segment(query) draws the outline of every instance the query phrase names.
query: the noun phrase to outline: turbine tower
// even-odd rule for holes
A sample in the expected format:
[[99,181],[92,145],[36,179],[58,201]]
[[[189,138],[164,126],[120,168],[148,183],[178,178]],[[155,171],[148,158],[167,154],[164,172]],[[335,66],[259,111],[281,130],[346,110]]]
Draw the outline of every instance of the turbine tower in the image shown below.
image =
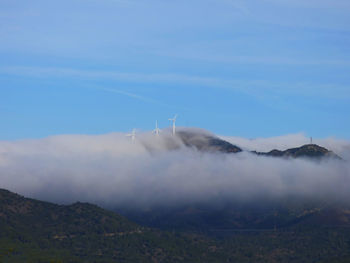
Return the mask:
[[133,129],[131,133],[126,135],[127,137],[131,137],[131,140],[133,144],[135,142],[136,134],[136,129]]
[[170,121],[172,121],[172,134],[175,135],[176,129],[175,123],[178,115],[176,114],[173,118],[167,119]]
[[156,127],[155,128],[152,132],[158,136],[159,136],[159,135],[161,131],[162,130],[158,128],[158,123],[156,120]]

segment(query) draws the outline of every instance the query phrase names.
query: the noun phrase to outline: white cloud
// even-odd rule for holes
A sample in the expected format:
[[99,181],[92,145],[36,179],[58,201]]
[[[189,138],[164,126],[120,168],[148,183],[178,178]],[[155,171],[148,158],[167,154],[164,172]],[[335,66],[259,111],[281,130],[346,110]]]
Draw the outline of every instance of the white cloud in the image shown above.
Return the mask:
[[[325,161],[320,163],[304,160],[287,160],[276,158],[259,157],[248,153],[226,154],[203,153],[184,147],[181,141],[172,137],[169,131],[164,131],[160,138],[148,133],[138,134],[136,143],[132,144],[125,134],[117,133],[93,136],[81,135],[64,135],[35,140],[5,141],[0,142],[0,187],[15,191],[25,195],[50,201],[68,203],[79,200],[115,207],[151,207],[155,205],[181,204],[195,202],[211,202],[219,200],[249,200],[264,196],[278,197],[293,194],[304,196],[348,196],[348,187],[350,183],[350,167],[348,162]],[[252,141],[242,138],[229,138],[229,140],[247,148],[264,150],[273,145],[280,149],[304,142],[306,138],[300,134]],[[349,142],[332,139],[316,140],[331,146],[349,153]]]

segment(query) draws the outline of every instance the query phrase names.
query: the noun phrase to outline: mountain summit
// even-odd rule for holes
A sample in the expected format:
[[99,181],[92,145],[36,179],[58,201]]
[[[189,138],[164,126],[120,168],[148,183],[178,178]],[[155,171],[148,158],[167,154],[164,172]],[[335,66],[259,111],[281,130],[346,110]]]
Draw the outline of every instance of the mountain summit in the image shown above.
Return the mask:
[[193,147],[200,151],[211,152],[234,153],[242,152],[242,149],[237,146],[232,144],[213,135],[199,132],[189,131],[180,131],[176,134],[187,147]]
[[307,144],[300,147],[295,148],[291,148],[283,151],[275,149],[270,151],[271,152],[258,152],[254,151],[252,152],[259,155],[277,157],[305,158],[314,158],[318,159],[328,157],[330,158],[341,159],[339,156],[325,148],[315,144]]

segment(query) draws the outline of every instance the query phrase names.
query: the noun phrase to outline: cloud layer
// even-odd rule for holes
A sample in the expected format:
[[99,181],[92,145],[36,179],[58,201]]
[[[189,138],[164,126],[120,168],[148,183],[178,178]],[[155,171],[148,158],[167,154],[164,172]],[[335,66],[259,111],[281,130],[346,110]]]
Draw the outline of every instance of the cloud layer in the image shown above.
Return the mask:
[[[252,200],[264,198],[276,198],[297,195],[303,197],[327,197],[344,200],[350,197],[348,191],[350,184],[350,166],[348,162],[330,160],[319,163],[301,159],[290,160],[257,156],[246,152],[235,154],[205,153],[185,147],[180,139],[173,137],[168,130],[164,132],[158,137],[150,133],[139,133],[134,144],[122,133],[114,133],[94,136],[88,135],[63,135],[34,140],[10,141],[0,141],[0,186],[27,196],[60,203],[70,203],[76,201],[86,201],[110,207],[149,208],[160,205],[172,205],[223,201]],[[227,139],[243,148],[251,150],[270,150],[274,148],[282,149],[307,143],[308,139],[301,134],[273,138],[251,140],[233,137]],[[350,142],[333,139],[315,140],[343,157],[350,156]]]

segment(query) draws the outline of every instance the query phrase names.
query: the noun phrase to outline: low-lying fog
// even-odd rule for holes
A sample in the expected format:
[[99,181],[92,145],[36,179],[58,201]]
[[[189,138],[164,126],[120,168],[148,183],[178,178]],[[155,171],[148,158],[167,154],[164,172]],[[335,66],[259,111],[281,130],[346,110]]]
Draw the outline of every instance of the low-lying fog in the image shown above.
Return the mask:
[[[333,151],[346,161],[326,160],[319,162],[302,159],[287,159],[259,156],[246,152],[231,154],[199,152],[183,145],[181,139],[175,137],[168,131],[164,131],[159,137],[150,133],[138,133],[134,143],[122,133],[114,133],[94,136],[88,135],[63,135],[33,140],[9,141],[0,141],[0,187],[13,191],[25,196],[60,203],[71,203],[77,201],[89,202],[111,207],[148,208],[158,205],[170,205],[213,202],[220,200],[259,200],[263,197],[278,198],[293,194],[303,197],[325,197],[335,199],[350,200],[350,164],[350,142],[333,138],[323,139],[314,139],[314,143]],[[224,139],[246,150],[268,151],[276,148],[282,150],[307,144],[310,140],[301,134],[296,134],[264,139],[249,139],[233,137],[224,137]],[[196,129],[191,131],[202,132]]]

